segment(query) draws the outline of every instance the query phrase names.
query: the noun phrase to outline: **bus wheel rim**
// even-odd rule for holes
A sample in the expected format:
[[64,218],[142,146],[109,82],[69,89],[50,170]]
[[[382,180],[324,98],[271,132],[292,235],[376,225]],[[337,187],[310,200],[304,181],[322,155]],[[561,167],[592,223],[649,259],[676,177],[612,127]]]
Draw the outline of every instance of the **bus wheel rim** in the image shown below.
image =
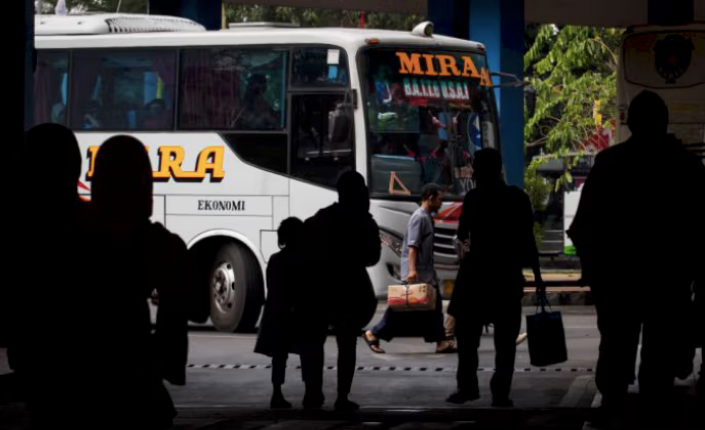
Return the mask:
[[214,297],[214,302],[218,311],[221,313],[226,314],[231,313],[235,306],[235,274],[232,265],[228,263],[221,263],[215,271],[213,276],[212,285],[212,289]]

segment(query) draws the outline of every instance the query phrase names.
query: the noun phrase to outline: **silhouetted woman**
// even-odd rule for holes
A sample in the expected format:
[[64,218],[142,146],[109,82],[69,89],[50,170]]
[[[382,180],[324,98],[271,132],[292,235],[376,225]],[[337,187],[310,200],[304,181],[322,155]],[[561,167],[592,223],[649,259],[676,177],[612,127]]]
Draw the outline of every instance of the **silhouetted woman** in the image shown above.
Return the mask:
[[271,256],[267,268],[267,297],[260,329],[260,333],[255,348],[255,352],[272,357],[272,378],[273,392],[271,403],[272,409],[286,409],[291,408],[291,404],[285,400],[281,388],[285,380],[286,364],[292,345],[292,313],[296,283],[292,274],[298,273],[299,260],[296,255],[301,251],[300,243],[304,224],[300,219],[293,217],[283,220],[278,230],[278,241],[281,251]]
[[[187,354],[187,292],[188,264],[185,244],[159,224],[151,224],[153,183],[151,164],[144,146],[133,137],[117,136],[104,143],[97,154],[92,185],[92,237],[88,245],[90,252],[86,266],[90,275],[91,293],[97,311],[90,322],[95,331],[87,347],[88,356],[100,367],[95,370],[95,381],[87,381],[86,410],[105,423],[97,427],[161,429],[171,427],[176,412],[162,379],[177,385],[184,385]],[[159,298],[156,327],[153,333],[148,299],[156,287]]]
[[[27,131],[23,145],[16,145],[20,156],[15,162],[16,174],[23,174],[23,190],[7,200],[7,213],[12,218],[4,235],[5,261],[6,272],[10,274],[0,297],[0,315],[12,330],[8,352],[9,364],[25,385],[28,403],[32,418],[32,429],[61,428],[63,424],[73,422],[70,411],[77,405],[68,387],[74,383],[75,375],[85,357],[78,354],[87,340],[75,328],[86,322],[85,306],[81,303],[86,296],[78,284],[83,277],[80,258],[85,252],[82,221],[85,205],[79,200],[77,185],[81,172],[81,155],[78,143],[72,131],[58,124],[41,124]],[[50,280],[38,301],[37,291],[19,280],[36,273]],[[36,251],[38,243],[49,258],[43,258],[41,274],[37,273],[36,260],[31,257]],[[23,173],[26,162],[31,162],[33,173],[28,175]],[[62,327],[60,336],[52,331],[53,327]],[[51,357],[52,365],[47,367],[47,357]]]

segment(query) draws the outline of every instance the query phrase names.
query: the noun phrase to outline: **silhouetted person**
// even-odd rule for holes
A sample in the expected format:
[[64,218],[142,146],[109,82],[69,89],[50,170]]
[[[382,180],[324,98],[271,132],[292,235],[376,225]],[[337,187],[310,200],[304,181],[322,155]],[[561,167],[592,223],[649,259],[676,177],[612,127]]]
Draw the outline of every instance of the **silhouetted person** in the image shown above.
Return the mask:
[[235,127],[245,129],[264,129],[269,130],[277,128],[280,125],[277,113],[272,107],[266,97],[267,85],[267,76],[260,74],[255,74],[250,77],[247,89],[243,98],[243,105],[242,110],[236,119]]
[[155,99],[146,105],[145,110],[145,117],[143,121],[142,128],[149,130],[164,130],[169,128],[173,120],[173,116],[168,109],[165,100],[161,99]]
[[702,361],[696,388],[698,394],[701,398],[705,398],[705,274],[701,274],[700,278],[696,281],[695,288],[696,320],[697,328],[696,327],[701,353]]
[[[125,428],[134,426],[151,429],[170,428],[176,412],[162,379],[179,386],[185,384],[185,372],[188,348],[187,339],[188,293],[185,281],[189,279],[187,254],[184,242],[160,225],[151,223],[153,186],[152,167],[145,148],[138,140],[127,136],[116,136],[102,144],[96,157],[92,189],[90,239],[86,247],[91,250],[86,266],[89,291],[85,291],[99,308],[97,313],[84,323],[93,328],[83,353],[85,357],[81,373],[84,378],[80,387],[83,397],[81,407],[89,421],[98,421],[100,428]],[[158,295],[156,329],[152,332],[148,300],[156,287]]]
[[[702,163],[686,150],[683,145],[667,132],[669,121],[668,109],[663,100],[654,92],[644,91],[632,100],[628,113],[628,125],[633,136],[625,142],[602,151],[597,157],[583,189],[578,211],[569,232],[581,258],[583,277],[589,284],[595,299],[601,340],[596,381],[603,398],[603,410],[595,424],[621,416],[629,384],[635,380],[635,363],[640,333],[642,333],[641,366],[639,373],[640,392],[646,403],[646,412],[655,413],[661,411],[669,398],[674,379],[679,368],[679,350],[687,340],[683,329],[690,304],[691,285],[704,258],[705,172]],[[650,180],[646,184],[642,179],[648,170]]]
[[280,225],[278,231],[278,243],[281,251],[272,255],[267,266],[267,297],[260,326],[260,331],[255,348],[255,352],[272,357],[272,377],[273,393],[270,405],[274,409],[286,409],[291,408],[291,404],[285,400],[281,388],[285,381],[286,367],[289,353],[292,348],[293,322],[293,306],[298,284],[291,274],[297,274],[303,261],[301,257],[302,246],[301,242],[304,224],[300,219],[292,217],[284,220]]
[[[63,126],[54,124],[43,124],[28,130],[21,152],[21,162],[25,164],[24,189],[15,205],[16,225],[10,228],[17,231],[7,253],[12,262],[15,282],[2,288],[9,288],[10,299],[5,303],[8,307],[12,329],[8,353],[11,368],[19,375],[26,389],[34,428],[47,428],[61,421],[70,402],[66,390],[71,381],[76,349],[71,336],[58,336],[53,331],[55,327],[70,327],[85,315],[76,300],[79,296],[74,288],[80,277],[79,258],[83,251],[81,218],[84,206],[79,198],[77,185],[81,170],[81,157],[78,144],[72,132]],[[51,357],[52,365],[48,367],[46,357]],[[41,260],[41,270],[36,266]],[[25,171],[30,164],[31,170]]]
[[509,396],[513,378],[517,340],[520,331],[522,311],[521,304],[525,282],[522,267],[531,266],[539,287],[539,292],[543,291],[537,248],[533,232],[533,211],[529,198],[522,190],[505,184],[502,175],[502,159],[500,153],[493,149],[484,149],[477,152],[474,165],[475,188],[465,195],[457,236],[461,242],[469,241],[469,252],[463,257],[448,312],[456,319],[456,335],[459,358],[457,378],[458,390],[447,399],[450,403],[460,404],[480,398],[477,375],[478,363],[478,350],[484,326],[492,322],[494,329],[495,356],[496,368],[491,383],[494,407],[510,407],[514,405]]
[[432,183],[424,186],[421,192],[422,201],[421,207],[414,212],[410,218],[407,227],[402,246],[401,267],[401,278],[409,284],[424,283],[432,285],[436,295],[436,309],[432,311],[402,313],[394,312],[391,308],[387,309],[381,321],[362,336],[375,354],[385,352],[379,345],[379,339],[390,342],[399,330],[411,323],[423,325],[424,341],[437,344],[436,353],[445,353],[454,351],[453,343],[446,341],[446,336],[443,315],[443,306],[439,288],[439,283],[435,268],[434,253],[434,223],[433,216],[442,206],[445,193],[438,185]]
[[[341,174],[337,184],[339,202],[323,209],[305,222],[307,264],[301,275],[302,291],[296,302],[296,313],[301,325],[303,378],[306,386],[304,408],[320,408],[324,402],[322,390],[324,357],[323,348],[329,324],[334,327],[338,347],[338,398],[335,404],[337,410],[347,411],[356,410],[360,407],[348,399],[355,371],[356,355],[356,342],[361,330],[371,319],[376,309],[377,301],[366,267],[374,266],[380,260],[381,248],[378,226],[369,212],[370,203],[368,190],[361,175],[353,170]],[[313,266],[316,270],[307,270]]]

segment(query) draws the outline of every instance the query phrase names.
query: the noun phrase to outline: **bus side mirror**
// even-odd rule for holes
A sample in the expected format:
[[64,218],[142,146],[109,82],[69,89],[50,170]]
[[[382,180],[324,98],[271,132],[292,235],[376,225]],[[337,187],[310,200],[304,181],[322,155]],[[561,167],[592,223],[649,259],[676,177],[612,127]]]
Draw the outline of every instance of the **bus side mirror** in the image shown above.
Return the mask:
[[517,75],[508,73],[498,72],[493,72],[489,74],[492,77],[499,77],[501,82],[502,78],[511,80],[510,82],[506,82],[498,84],[493,84],[493,88],[522,88],[525,84]]

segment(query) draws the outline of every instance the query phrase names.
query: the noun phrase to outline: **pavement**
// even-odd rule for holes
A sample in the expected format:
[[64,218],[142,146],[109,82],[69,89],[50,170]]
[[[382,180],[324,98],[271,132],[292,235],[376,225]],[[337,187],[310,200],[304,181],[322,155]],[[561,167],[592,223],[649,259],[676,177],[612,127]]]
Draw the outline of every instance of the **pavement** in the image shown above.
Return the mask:
[[[335,398],[336,350],[334,337],[326,343],[326,365],[324,390],[327,400],[324,410],[315,413],[302,411],[300,403],[303,393],[297,355],[290,358],[284,394],[295,405],[293,411],[275,412],[267,410],[271,392],[269,358],[252,353],[256,335],[218,333],[208,328],[192,328],[190,336],[190,352],[187,386],[169,387],[180,414],[175,424],[177,429],[327,430],[366,429],[394,430],[435,429],[583,429],[593,406],[599,403],[594,382],[594,370],[599,340],[594,312],[591,307],[567,306],[553,309],[562,312],[569,351],[569,361],[559,366],[536,368],[529,364],[528,341],[518,347],[513,396],[517,408],[510,410],[492,409],[488,383],[492,373],[494,353],[491,334],[483,336],[479,350],[481,399],[461,408],[446,404],[445,399],[455,388],[456,354],[434,354],[435,346],[415,337],[402,337],[383,345],[388,354],[374,355],[361,340],[358,349],[358,367],[350,399],[362,404],[362,410],[355,414],[337,414],[331,410]],[[26,416],[20,403],[5,402],[0,408],[0,429],[26,429]],[[380,305],[372,325],[381,317],[385,305]],[[0,375],[5,363],[0,349]],[[523,312],[528,315],[536,310],[528,306]]]
[[455,409],[437,410],[382,410],[366,409],[354,414],[339,414],[328,412],[308,413],[295,411],[284,413],[263,412],[259,413],[243,412],[239,414],[230,411],[220,414],[216,419],[211,415],[204,417],[197,413],[180,418],[176,424],[175,429],[187,429],[232,430],[236,429],[269,430],[414,430],[507,429],[581,429],[585,418],[575,414],[556,411],[531,411],[525,410],[503,411]]

